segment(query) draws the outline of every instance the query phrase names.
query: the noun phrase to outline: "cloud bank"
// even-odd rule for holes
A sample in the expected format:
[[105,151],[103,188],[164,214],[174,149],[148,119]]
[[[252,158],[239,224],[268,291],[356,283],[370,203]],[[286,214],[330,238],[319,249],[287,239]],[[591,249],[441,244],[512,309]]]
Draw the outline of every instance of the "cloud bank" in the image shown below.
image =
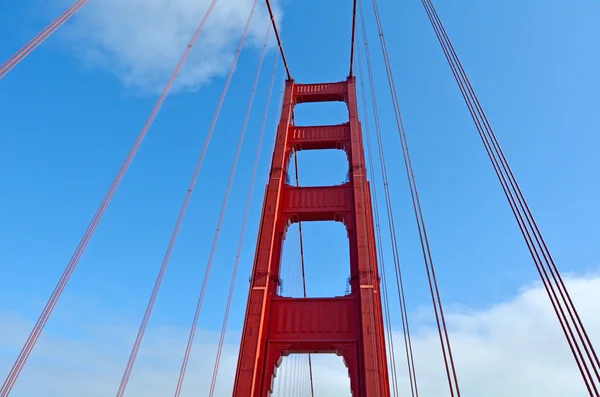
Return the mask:
[[[587,395],[571,355],[543,290],[535,285],[524,289],[516,297],[484,310],[449,310],[448,316],[451,332],[451,340],[463,396],[510,397],[582,397]],[[126,326],[115,320],[115,325],[91,329],[79,328],[75,336],[64,337],[62,333],[45,333],[13,392],[12,397],[40,396],[49,397],[97,397],[114,395],[135,334],[135,323]],[[155,328],[149,330],[131,380],[127,396],[163,397],[173,393],[187,336],[185,328]],[[420,393],[424,397],[435,397],[448,395],[436,331],[426,324],[413,321],[413,339]],[[182,396],[206,395],[209,388],[216,349],[217,334],[199,331]],[[590,335],[597,347],[600,343],[600,277],[579,277],[568,280],[570,290]],[[315,395],[336,397],[349,396],[349,379],[340,357],[314,355]],[[0,312],[0,372],[6,374],[30,325],[20,315]],[[220,397],[230,396],[237,357],[237,335],[225,346],[216,395]],[[409,395],[401,334],[395,336],[397,370],[402,395]],[[280,377],[291,376],[290,358],[286,358],[279,371]],[[282,395],[284,382],[276,395]]]
[[[102,0],[88,2],[65,31],[77,55],[90,67],[103,69],[115,74],[126,87],[147,91],[158,91],[164,86],[203,17],[212,0]],[[177,81],[175,90],[194,90],[211,79],[227,72],[237,48],[254,0],[219,0]],[[246,42],[251,47],[261,47],[270,22],[264,2],[259,0]],[[274,10],[281,21],[281,12],[274,1]],[[59,0],[62,8],[66,7],[65,0]]]

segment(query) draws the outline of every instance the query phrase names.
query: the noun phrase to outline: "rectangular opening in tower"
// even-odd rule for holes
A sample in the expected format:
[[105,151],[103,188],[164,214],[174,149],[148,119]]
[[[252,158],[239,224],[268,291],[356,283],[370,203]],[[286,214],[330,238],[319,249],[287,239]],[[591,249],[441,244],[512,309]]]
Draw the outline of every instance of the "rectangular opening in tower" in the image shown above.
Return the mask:
[[294,106],[294,117],[293,124],[298,125],[332,125],[345,123],[349,121],[348,110],[346,103],[337,101],[335,102],[324,102],[302,103]]
[[297,158],[298,169],[296,170],[296,162],[293,156],[290,162],[288,184],[296,187],[296,173],[297,171],[299,186],[303,187],[320,186],[333,186],[340,185],[349,181],[349,164],[345,150],[327,149],[329,150],[303,150],[296,152]]
[[350,292],[348,281],[350,274],[350,257],[349,242],[345,225],[339,222],[302,222],[302,245],[304,256],[304,280],[302,274],[302,254],[300,244],[300,228],[298,223],[292,224],[288,229],[283,245],[280,277],[281,281],[280,295],[286,297],[300,298],[304,296],[303,279],[306,283],[307,298],[345,296]]
[[[312,367],[312,382],[315,397],[325,396],[346,397],[352,397],[350,380],[347,368],[342,357],[332,354],[311,354],[310,356]],[[272,397],[297,396],[311,396],[311,385],[308,354],[291,354],[287,356],[284,356],[273,380],[273,392]]]

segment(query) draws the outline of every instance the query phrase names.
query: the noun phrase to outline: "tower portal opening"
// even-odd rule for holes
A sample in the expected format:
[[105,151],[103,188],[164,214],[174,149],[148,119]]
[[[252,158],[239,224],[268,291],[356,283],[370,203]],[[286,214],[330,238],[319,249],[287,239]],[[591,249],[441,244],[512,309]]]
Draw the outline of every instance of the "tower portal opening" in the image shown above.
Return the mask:
[[[350,275],[350,255],[349,242],[345,225],[339,222],[302,222],[302,242],[304,254],[305,274],[307,297],[328,297],[343,296],[349,293],[348,279]],[[288,228],[283,245],[280,277],[281,281],[280,294],[285,297],[302,298],[303,293],[299,228],[299,223],[294,223]]]
[[294,106],[294,119],[293,124],[298,125],[332,125],[345,123],[349,121],[347,105],[343,102],[318,102],[316,103],[302,103]]
[[[350,380],[347,368],[342,357],[332,354],[310,354],[312,366],[312,375],[315,397],[352,397]],[[270,397],[279,397],[299,395],[306,396],[311,396],[311,390],[308,354],[292,354],[284,356],[273,380],[273,392]]]
[[[298,158],[298,174],[299,186],[303,187],[318,186],[332,186],[339,185],[348,181],[349,173],[349,164],[346,152],[344,150],[328,149],[326,150],[302,150],[295,153]],[[296,186],[296,175],[295,160],[293,156],[290,161],[288,184]]]

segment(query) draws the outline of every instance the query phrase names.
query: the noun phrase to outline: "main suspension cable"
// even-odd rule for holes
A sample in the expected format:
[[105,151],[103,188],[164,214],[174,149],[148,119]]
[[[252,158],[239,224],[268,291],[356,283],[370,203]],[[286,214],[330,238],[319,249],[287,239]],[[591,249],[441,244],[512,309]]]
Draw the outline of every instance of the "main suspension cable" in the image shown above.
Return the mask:
[[372,0],[373,7],[387,76],[402,149],[416,221],[420,239],[422,251],[427,273],[430,290],[440,341],[451,397],[460,397],[460,391],[446,323],[441,298],[430,247],[415,177],[399,103],[383,30],[377,0]]
[[[389,186],[386,162],[378,109],[376,92],[374,82],[370,53],[363,8],[361,2],[360,7],[360,14],[362,31],[370,90],[371,95],[377,142],[379,153],[381,171],[383,182],[389,230],[391,242],[396,278],[396,282],[402,322],[403,332],[411,393],[412,397],[418,397],[418,389],[410,329],[401,268],[399,256],[399,252],[395,228],[391,196]],[[370,146],[370,134],[367,140],[369,152],[369,156],[372,158]],[[362,75],[362,66],[359,57],[359,66]]]
[[111,185],[69,262],[46,305],[13,366],[0,391],[0,397],[8,397],[11,391],[46,324],[78,263],[111,201],[155,119],[199,36],[205,25],[215,5],[218,0],[213,0],[206,11],[204,16],[154,107]]
[[353,3],[352,27],[351,36],[351,44],[350,65],[349,76],[353,76],[353,67],[355,55],[354,56],[355,50],[355,44],[356,26],[357,4],[358,0],[354,0]]
[[34,50],[82,8],[89,0],[78,0],[34,37],[25,45],[0,66],[0,79],[4,77]]
[[248,31],[254,12],[257,0],[255,0],[254,5],[251,11],[243,34],[231,67],[220,99],[198,160],[183,203],[165,255],[141,324],[120,383],[116,396],[121,397],[124,395],[142,341],[159,291],[175,244],[188,207],[207,151],[223,104]]
[[546,243],[536,222],[513,172],[465,71],[444,27],[431,1],[422,2],[463,96],[471,114],[492,164],[528,247],[562,329],[590,395],[599,396],[597,385],[581,349],[581,345],[596,377],[600,382],[600,362],[583,324]]
[[[269,111],[271,99],[274,87],[279,57],[276,56],[264,114],[263,121],[259,137],[257,149],[247,199],[235,260],[228,296],[224,318],[222,326],[219,344],[214,366],[209,395],[209,397],[213,397],[214,395],[220,362],[228,321],[231,304],[241,256],[247,223],[251,206],[252,195],[254,190],[260,157],[262,144],[264,138]],[[253,90],[248,109],[250,109],[255,92],[263,61],[270,31],[269,27],[266,37]],[[245,130],[249,114],[249,110],[244,125]]]
[[272,26],[276,37],[282,58],[285,68],[287,74],[288,80],[292,80],[292,78],[287,61],[280,36],[275,19],[270,0],[266,0],[266,3],[270,17]]

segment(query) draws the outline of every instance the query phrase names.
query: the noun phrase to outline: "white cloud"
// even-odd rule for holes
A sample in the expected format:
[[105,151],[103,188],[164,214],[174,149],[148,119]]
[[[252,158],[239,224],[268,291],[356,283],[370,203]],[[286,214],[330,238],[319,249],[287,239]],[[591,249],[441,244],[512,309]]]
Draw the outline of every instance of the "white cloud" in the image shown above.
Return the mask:
[[[465,309],[448,312],[452,344],[463,396],[507,397],[583,397],[587,395],[580,377],[543,290],[537,285],[526,288],[514,298],[484,310],[470,311]],[[13,392],[12,397],[38,396],[51,397],[97,397],[114,395],[135,333],[135,327],[119,325],[92,329],[78,328],[77,337],[58,337],[59,333],[46,332]],[[186,338],[186,329],[150,327],[131,380],[127,396],[163,397],[173,393]],[[415,357],[421,397],[449,396],[439,351],[439,341],[435,330],[413,321]],[[182,396],[205,395],[209,385],[214,359],[216,334],[199,331]],[[591,338],[598,346],[600,342],[600,277],[571,278],[568,284]],[[314,356],[315,391],[317,396],[348,397],[349,381],[340,357]],[[6,373],[30,324],[25,324],[20,316],[0,312],[0,372]],[[238,348],[233,344],[227,344],[224,351],[216,397],[230,396]],[[406,371],[400,335],[395,335],[397,363],[401,390],[407,391]],[[283,376],[290,361],[287,357],[278,373]]]
[[[207,9],[211,0],[92,0],[79,12],[72,25],[66,28],[66,33],[79,57],[90,66],[108,70],[120,78],[125,86],[146,91],[156,91],[162,89],[171,74]],[[176,83],[175,89],[194,90],[214,77],[226,73],[235,53],[254,0],[219,0]],[[261,47],[270,22],[264,2],[259,0],[247,38],[248,46]],[[274,10],[281,21],[281,12],[274,1]],[[59,0],[64,8],[66,0]]]
[[[466,396],[507,397],[583,397],[588,395],[562,332],[543,288],[536,284],[525,289],[514,299],[496,305],[486,310],[453,312],[448,315],[451,332],[451,341],[462,393]],[[437,332],[431,329],[418,331],[415,343],[415,357],[422,396],[448,395],[447,383],[445,383]],[[570,278],[567,285],[593,343],[600,349],[600,317],[596,315],[600,309],[600,277]],[[396,346],[400,346],[400,335],[398,337]]]

